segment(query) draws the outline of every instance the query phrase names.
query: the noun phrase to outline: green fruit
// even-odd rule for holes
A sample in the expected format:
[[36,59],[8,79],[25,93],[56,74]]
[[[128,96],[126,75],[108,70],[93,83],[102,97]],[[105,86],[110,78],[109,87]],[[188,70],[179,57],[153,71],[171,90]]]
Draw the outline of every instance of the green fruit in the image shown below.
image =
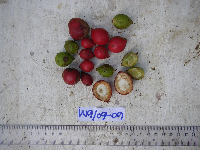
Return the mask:
[[71,64],[74,59],[75,58],[68,53],[64,52],[60,52],[59,54],[58,52],[55,58],[55,61],[58,66],[63,67],[67,66],[67,65]]
[[77,43],[76,42],[72,40],[67,40],[69,41],[65,41],[65,43],[64,47],[66,51],[70,54],[74,54],[78,52],[79,47]]
[[105,64],[101,66],[96,69],[99,73],[101,76],[105,77],[109,77],[113,75],[114,71],[113,67],[112,66],[108,64]]
[[119,14],[117,15],[113,18],[112,22],[116,28],[120,29],[124,29],[130,26],[133,22],[127,15],[123,14]]
[[122,62],[122,64],[120,65],[127,67],[131,67],[135,66],[135,65],[138,61],[138,57],[135,53],[131,52],[127,54],[123,57]]
[[144,77],[144,73],[143,69],[142,69],[138,67],[134,67],[129,69],[128,68],[127,72],[129,76],[130,76],[134,79],[138,80],[143,78]]

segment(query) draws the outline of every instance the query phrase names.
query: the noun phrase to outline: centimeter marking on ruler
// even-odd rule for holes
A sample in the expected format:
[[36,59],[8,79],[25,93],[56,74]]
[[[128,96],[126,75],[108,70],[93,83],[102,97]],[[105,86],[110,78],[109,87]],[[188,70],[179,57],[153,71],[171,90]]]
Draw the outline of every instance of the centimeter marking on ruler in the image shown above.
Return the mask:
[[0,125],[0,145],[98,145],[121,146],[200,146],[200,126],[166,126],[128,125]]

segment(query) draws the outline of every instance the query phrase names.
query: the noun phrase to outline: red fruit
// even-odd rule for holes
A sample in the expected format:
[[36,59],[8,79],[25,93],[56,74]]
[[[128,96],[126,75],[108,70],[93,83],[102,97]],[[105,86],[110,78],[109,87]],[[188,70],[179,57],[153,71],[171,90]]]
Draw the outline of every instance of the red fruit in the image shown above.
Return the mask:
[[127,40],[128,39],[118,36],[114,36],[116,37],[111,38],[108,44],[108,48],[110,51],[114,53],[118,53],[124,50],[126,46]]
[[82,62],[79,66],[80,69],[81,67],[81,70],[85,72],[89,72],[93,70],[94,69],[94,65],[92,61],[88,60],[86,60]]
[[83,20],[79,18],[73,18],[69,21],[68,25],[69,29],[69,33],[71,37],[75,40],[80,40],[88,35],[89,31],[89,27],[87,23],[88,22],[86,22]]
[[79,54],[82,59],[86,60],[90,59],[94,57],[94,55],[92,51],[88,49],[82,49]]
[[94,54],[98,59],[102,59],[109,58],[108,50],[103,46],[97,46],[94,50]]
[[81,80],[84,85],[88,86],[92,85],[93,81],[93,80],[90,74],[83,72],[81,72]]
[[91,48],[95,46],[95,43],[89,38],[83,38],[81,41],[81,43],[82,47],[87,48]]
[[91,35],[93,42],[97,44],[98,45],[106,45],[109,41],[109,35],[107,31],[105,29],[101,28],[97,28],[95,29],[91,29]]
[[66,84],[73,85],[79,82],[80,80],[80,73],[77,69],[73,68],[67,68],[63,71],[62,75],[63,79]]

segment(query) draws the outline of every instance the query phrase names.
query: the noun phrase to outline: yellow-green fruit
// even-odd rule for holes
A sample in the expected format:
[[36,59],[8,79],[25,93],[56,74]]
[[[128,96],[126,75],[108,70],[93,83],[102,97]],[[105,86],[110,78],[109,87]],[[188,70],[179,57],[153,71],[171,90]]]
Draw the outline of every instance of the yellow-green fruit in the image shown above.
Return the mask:
[[128,68],[127,72],[129,76],[130,76],[134,79],[138,80],[143,78],[144,77],[144,73],[143,69],[142,69],[138,67],[134,67],[129,69]]
[[96,69],[99,73],[101,76],[105,77],[109,77],[113,75],[114,71],[113,67],[112,66],[108,64],[105,64],[101,66]]
[[133,25],[133,22],[127,15],[123,14],[119,14],[117,15],[113,18],[112,22],[116,28],[121,29],[125,29],[131,25],[132,23]]
[[58,66],[63,67],[67,66],[72,63],[72,62],[74,59],[75,58],[68,53],[64,52],[60,52],[59,54],[58,52],[55,58],[55,61]]
[[122,64],[120,65],[127,67],[131,67],[135,66],[135,65],[138,61],[138,57],[135,53],[131,52],[127,54],[123,57],[122,62]]
[[67,40],[69,41],[65,41],[65,43],[64,47],[66,51],[70,54],[74,54],[78,52],[79,47],[77,43],[76,42],[72,40]]

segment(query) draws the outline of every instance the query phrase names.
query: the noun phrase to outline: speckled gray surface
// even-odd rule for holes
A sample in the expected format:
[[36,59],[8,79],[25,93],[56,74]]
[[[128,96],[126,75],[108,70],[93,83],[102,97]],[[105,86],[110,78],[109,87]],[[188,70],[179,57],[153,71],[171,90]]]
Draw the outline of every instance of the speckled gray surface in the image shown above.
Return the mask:
[[[105,122],[77,122],[77,107],[95,107],[99,106],[106,107],[113,107],[122,106],[126,108],[126,120],[116,124],[136,125],[199,125],[200,121],[200,103],[199,99],[200,95],[200,25],[200,2],[195,0],[174,1],[170,0],[162,1],[153,1],[125,0],[121,1],[117,0],[110,0],[94,1],[90,0],[46,1],[42,0],[36,2],[32,0],[26,1],[20,1],[0,0],[0,49],[0,124],[105,124]],[[112,77],[108,78],[101,77],[94,69],[91,73],[95,82],[102,79],[108,81],[111,85],[113,92],[109,103],[104,103],[96,99],[92,93],[92,86],[86,87],[80,82],[73,86],[66,85],[63,81],[61,74],[64,68],[58,67],[54,61],[56,53],[64,51],[64,42],[71,38],[69,34],[67,25],[69,20],[74,17],[79,17],[87,21],[91,28],[102,27],[106,29],[109,33],[110,37],[118,35],[128,38],[127,45],[124,51],[118,54],[109,52],[111,58],[103,60],[92,59],[96,68],[104,63],[109,63],[117,70]],[[145,72],[145,76],[142,80],[134,81],[134,87],[132,92],[128,95],[124,96],[120,95],[115,91],[113,82],[118,71],[125,71],[126,68],[120,66],[121,60],[126,53],[131,51],[137,53],[139,60],[136,66],[143,68]],[[132,25],[126,29],[122,30],[116,29],[113,25],[111,21],[114,16],[120,13],[127,14],[133,21]],[[78,66],[82,61],[79,55],[74,55],[75,59],[69,67],[74,67],[80,70]],[[117,122],[106,122],[106,124],[115,124]]]

